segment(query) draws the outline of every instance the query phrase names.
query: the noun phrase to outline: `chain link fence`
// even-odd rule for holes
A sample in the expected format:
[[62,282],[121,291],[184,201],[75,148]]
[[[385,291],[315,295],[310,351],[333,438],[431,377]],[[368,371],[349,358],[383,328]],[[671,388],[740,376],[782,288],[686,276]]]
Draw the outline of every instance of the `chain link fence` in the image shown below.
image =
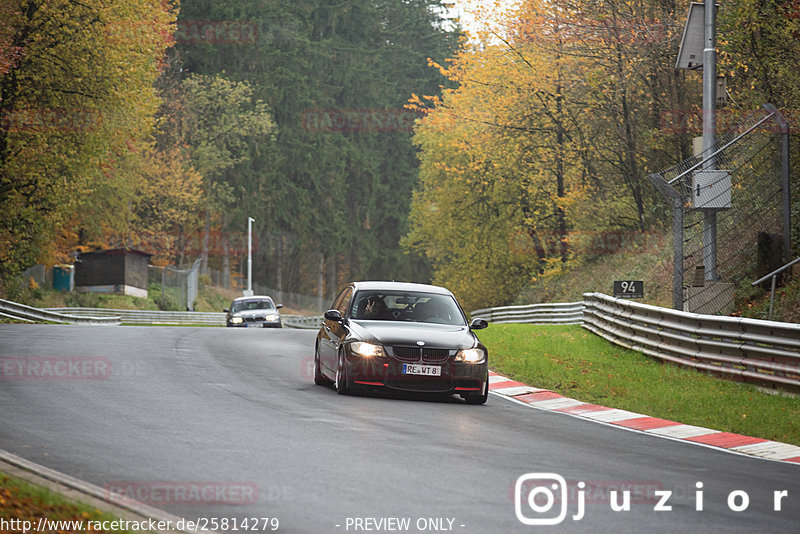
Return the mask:
[[179,269],[169,266],[164,267],[148,265],[148,279],[150,290],[160,291],[159,308],[166,310],[175,310],[194,311],[195,302],[197,298],[199,286],[199,275],[201,260],[197,258],[189,269]]
[[788,126],[782,116],[774,107],[767,105],[763,110],[750,113],[726,129],[707,152],[650,176],[651,181],[672,205],[674,253],[673,284],[673,304],[676,309],[705,314],[727,314],[734,309],[736,300],[754,295],[750,283],[787,262],[791,253],[788,160]]

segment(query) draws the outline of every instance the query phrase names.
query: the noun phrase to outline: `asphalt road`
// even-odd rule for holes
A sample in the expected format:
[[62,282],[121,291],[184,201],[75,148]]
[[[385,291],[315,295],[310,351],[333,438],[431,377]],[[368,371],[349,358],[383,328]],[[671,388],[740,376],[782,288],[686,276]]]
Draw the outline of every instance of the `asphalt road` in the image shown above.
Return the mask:
[[[28,325],[0,325],[0,448],[117,493],[139,497],[145,503],[188,518],[227,518],[241,523],[244,518],[278,518],[278,533],[400,532],[517,533],[538,531],[639,533],[644,532],[797,533],[800,523],[800,466],[746,457],[532,409],[492,395],[485,406],[467,406],[459,399],[374,395],[340,396],[327,387],[314,386],[311,374],[314,332],[294,330]],[[543,481],[529,480],[521,486],[521,511],[528,520],[556,522],[565,501],[567,516],[556,526],[523,525],[515,512],[515,482],[527,473],[556,473],[566,480],[569,498],[548,503]],[[630,491],[630,511],[613,511],[609,502],[611,490]],[[652,498],[655,491],[671,492],[662,511]],[[774,510],[774,491],[788,491],[779,512]],[[750,502],[744,511],[733,511],[742,505],[745,492]],[[576,518],[583,496],[583,518]]]

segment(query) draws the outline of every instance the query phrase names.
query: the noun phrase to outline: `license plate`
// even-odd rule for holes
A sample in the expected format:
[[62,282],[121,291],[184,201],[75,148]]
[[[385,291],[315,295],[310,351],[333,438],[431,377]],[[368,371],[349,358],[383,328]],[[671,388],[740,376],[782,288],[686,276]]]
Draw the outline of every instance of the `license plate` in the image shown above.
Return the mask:
[[441,366],[411,364],[403,363],[402,366],[402,374],[411,375],[434,376],[441,376]]

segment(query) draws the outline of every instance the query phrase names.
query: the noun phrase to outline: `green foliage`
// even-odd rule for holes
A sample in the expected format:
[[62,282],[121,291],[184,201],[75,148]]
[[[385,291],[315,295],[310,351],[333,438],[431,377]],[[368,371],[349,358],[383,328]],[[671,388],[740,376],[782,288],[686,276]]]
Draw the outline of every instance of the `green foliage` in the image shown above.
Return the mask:
[[[404,233],[417,165],[409,127],[326,126],[326,118],[353,111],[362,120],[371,112],[409,119],[402,106],[413,91],[437,95],[442,79],[427,63],[428,56],[442,60],[453,50],[454,36],[440,29],[431,6],[439,4],[430,0],[359,2],[318,1],[300,2],[234,0],[227,2],[188,0],[182,4],[181,21],[237,21],[255,28],[256,38],[243,42],[179,43],[177,48],[188,70],[204,75],[222,74],[231,79],[249,82],[256,97],[264,100],[273,111],[278,133],[273,146],[249,145],[250,162],[225,179],[237,204],[229,214],[228,225],[242,229],[249,215],[255,218],[254,229],[265,243],[272,236],[281,236],[289,252],[282,256],[267,246],[260,251],[273,277],[280,257],[287,268],[294,261],[317,264],[320,253],[335,262],[341,278],[367,278],[425,279],[428,274],[416,259],[404,255],[397,244]],[[302,269],[286,269],[283,285],[303,290],[316,283],[316,271],[308,279],[300,280]],[[272,286],[274,278],[263,281]]]
[[216,210],[227,209],[234,200],[232,189],[236,171],[247,165],[252,157],[249,144],[267,145],[275,128],[271,112],[264,102],[254,99],[252,87],[247,83],[232,81],[219,75],[207,76],[192,74],[180,81],[174,91],[165,91],[165,103],[159,117],[159,145],[167,147],[183,147],[193,167],[204,179],[205,203]]
[[[18,520],[20,525],[37,523],[43,518],[56,522],[73,522],[88,526],[90,523],[110,526],[114,525],[119,526],[120,520],[118,516],[81,502],[66,498],[62,493],[54,491],[43,485],[34,485],[22,479],[0,474],[0,516],[5,522],[13,524]],[[137,530],[130,531],[116,530],[102,531],[108,534],[131,534]]]
[[749,104],[771,103],[778,107],[795,112],[800,104],[800,82],[797,77],[796,65],[800,52],[800,13],[796,2],[779,2],[764,0],[736,0],[719,11],[719,31],[718,48],[720,52],[720,74],[726,75],[735,100],[746,110]]
[[[553,268],[536,277],[535,282],[522,290],[516,297],[515,304],[522,304],[556,302],[577,302],[583,300],[582,295],[588,292],[613,294],[613,282],[620,279],[643,280],[645,287],[644,298],[636,301],[658,306],[672,307],[672,257],[671,236],[657,233],[642,234],[632,233],[612,233],[604,235],[593,235],[594,243],[581,245],[574,261],[560,268]],[[624,244],[625,238],[632,238],[633,243]]]
[[[800,323],[800,277],[795,276],[789,280],[777,286],[773,303],[772,320],[796,323]],[[739,306],[741,316],[763,320],[769,318],[770,300],[770,289],[758,288],[745,288],[748,292],[737,292],[737,299],[742,301]]]
[[773,395],[759,391],[752,385],[729,381],[659,361],[615,345],[578,326],[542,326],[510,324],[491,326],[479,335],[489,351],[490,365],[498,372],[532,386],[548,389],[582,401],[635,412],[674,421],[790,443],[800,444],[800,432],[796,422],[800,412],[800,398]]
[[[142,298],[124,295],[113,295],[94,293],[65,292],[42,288],[19,287],[11,297],[14,301],[41,308],[78,307],[116,309],[186,311],[181,306],[180,288],[171,287],[165,288],[164,295],[162,299],[161,283],[150,283],[148,290],[148,298]],[[241,293],[221,289],[216,287],[201,287],[194,307],[195,311],[210,312],[219,312]]]

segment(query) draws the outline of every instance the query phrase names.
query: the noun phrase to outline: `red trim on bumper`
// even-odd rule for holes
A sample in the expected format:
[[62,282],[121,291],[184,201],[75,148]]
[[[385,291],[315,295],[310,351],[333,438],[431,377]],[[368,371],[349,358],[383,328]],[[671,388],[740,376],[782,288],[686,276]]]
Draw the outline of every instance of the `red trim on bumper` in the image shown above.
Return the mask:
[[457,387],[453,389],[456,391],[480,391],[483,389],[481,388],[477,388],[461,387]]
[[371,382],[354,380],[354,383],[364,385],[380,386],[384,386],[385,384],[381,382]]

